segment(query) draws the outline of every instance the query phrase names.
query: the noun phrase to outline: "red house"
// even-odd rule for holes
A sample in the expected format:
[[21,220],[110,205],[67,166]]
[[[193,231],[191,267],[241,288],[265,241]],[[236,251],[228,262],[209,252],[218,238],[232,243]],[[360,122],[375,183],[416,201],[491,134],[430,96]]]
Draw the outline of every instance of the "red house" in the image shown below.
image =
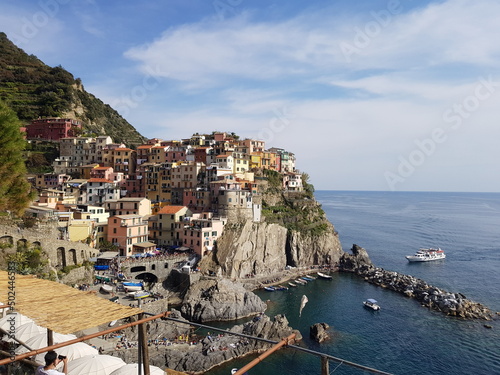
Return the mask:
[[82,129],[82,125],[80,121],[70,119],[52,118],[47,118],[43,119],[32,120],[31,123],[26,126],[27,139],[56,140],[63,138],[71,137],[76,135],[74,129]]

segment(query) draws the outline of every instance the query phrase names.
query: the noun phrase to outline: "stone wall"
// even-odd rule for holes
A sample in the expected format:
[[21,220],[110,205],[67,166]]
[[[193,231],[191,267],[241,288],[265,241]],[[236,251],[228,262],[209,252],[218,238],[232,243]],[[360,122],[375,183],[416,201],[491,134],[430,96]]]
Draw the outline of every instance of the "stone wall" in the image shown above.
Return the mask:
[[46,223],[40,224],[33,228],[26,228],[22,229],[17,226],[4,224],[0,225],[0,242],[13,244],[12,250],[15,250],[18,243],[28,243],[39,246],[44,250],[48,257],[51,265],[57,269],[61,269],[63,267],[77,264],[81,264],[85,260],[97,256],[99,250],[91,247],[84,243],[61,240],[59,231],[56,223]]

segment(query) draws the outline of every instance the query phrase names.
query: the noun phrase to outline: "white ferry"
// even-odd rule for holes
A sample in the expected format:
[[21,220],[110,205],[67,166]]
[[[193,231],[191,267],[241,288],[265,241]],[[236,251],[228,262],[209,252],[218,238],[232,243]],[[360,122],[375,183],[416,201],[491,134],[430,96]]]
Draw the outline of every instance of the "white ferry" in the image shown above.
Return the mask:
[[410,262],[424,262],[436,260],[444,259],[446,256],[443,250],[439,248],[421,248],[413,255],[406,256],[407,260]]

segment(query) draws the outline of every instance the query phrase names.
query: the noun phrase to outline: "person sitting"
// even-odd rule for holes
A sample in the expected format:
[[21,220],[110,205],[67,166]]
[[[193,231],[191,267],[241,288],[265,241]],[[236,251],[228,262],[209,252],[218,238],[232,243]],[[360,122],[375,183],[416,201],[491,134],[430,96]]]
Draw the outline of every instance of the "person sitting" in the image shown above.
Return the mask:
[[[48,351],[44,357],[46,365],[44,366],[39,366],[36,371],[35,375],[65,375],[68,373],[67,366],[67,357],[60,356],[59,357],[55,351]],[[60,362],[64,362],[63,372],[56,370],[56,368]]]

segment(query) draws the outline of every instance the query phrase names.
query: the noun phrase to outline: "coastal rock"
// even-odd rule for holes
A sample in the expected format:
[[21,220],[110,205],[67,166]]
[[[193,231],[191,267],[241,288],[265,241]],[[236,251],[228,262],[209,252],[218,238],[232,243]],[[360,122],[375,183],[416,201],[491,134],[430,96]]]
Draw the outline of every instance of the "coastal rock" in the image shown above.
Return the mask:
[[353,254],[345,253],[342,255],[339,261],[339,270],[346,272],[356,272],[359,268],[364,267],[370,267],[373,265],[368,255],[367,251],[363,248],[355,244],[352,245],[351,252]]
[[330,328],[328,324],[324,323],[317,323],[311,326],[310,327],[310,337],[316,341],[316,342],[320,343],[330,338],[330,336],[328,332],[329,327]]
[[[213,334],[203,339],[196,345],[190,346],[188,350],[166,350],[164,356],[164,361],[163,366],[177,371],[201,374],[218,365],[233,359],[245,356],[252,353],[256,353],[264,351],[270,348],[272,344],[262,342],[228,334],[220,335]],[[254,336],[270,340],[277,341],[287,337],[295,332],[296,336],[295,342],[303,338],[299,332],[292,329],[287,320],[283,315],[276,315],[273,320],[264,315],[262,315],[243,325],[234,326],[230,331],[231,332]]]
[[216,269],[220,269],[220,274],[230,278],[245,278],[251,276],[270,276],[285,270],[286,266],[301,267],[316,265],[335,264],[343,253],[338,237],[331,223],[325,223],[327,229],[318,235],[312,235],[308,232],[290,230],[279,224],[263,222],[258,223],[247,221],[247,222],[226,225],[223,235],[219,238],[212,262],[207,258],[203,260],[205,268],[218,273]]
[[201,280],[192,284],[189,289],[184,298],[181,310],[183,316],[192,321],[201,322],[220,320],[232,320],[264,312],[266,308],[266,304],[257,296],[253,293],[247,290],[239,283],[234,283],[226,279],[220,279],[216,280]]

